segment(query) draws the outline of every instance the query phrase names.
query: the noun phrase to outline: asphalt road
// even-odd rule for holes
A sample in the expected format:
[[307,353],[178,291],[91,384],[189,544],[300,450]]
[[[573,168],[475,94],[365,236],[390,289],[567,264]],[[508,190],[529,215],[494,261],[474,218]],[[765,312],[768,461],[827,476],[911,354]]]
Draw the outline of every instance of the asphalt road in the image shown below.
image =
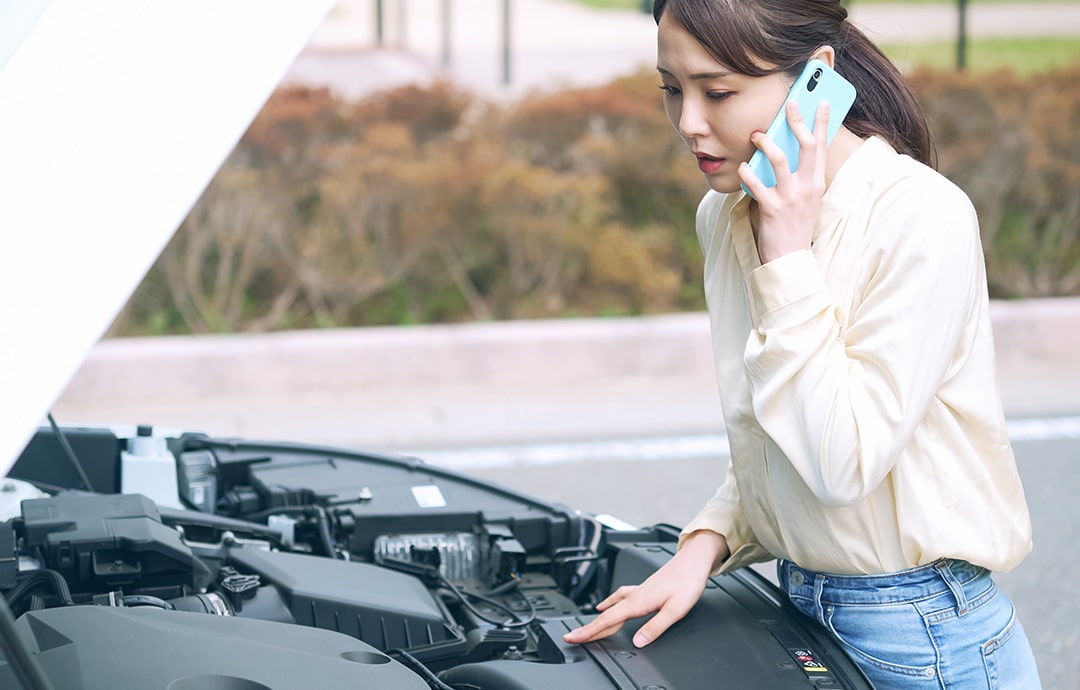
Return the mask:
[[[703,437],[694,445],[684,438],[682,446],[671,446],[673,457],[663,457],[663,442],[638,454],[614,441],[600,446],[590,445],[519,448],[515,460],[503,452],[499,461],[494,451],[456,451],[451,454],[427,453],[432,464],[446,463],[478,476],[541,498],[597,513],[608,513],[636,525],[663,523],[684,525],[710,496],[725,469],[726,457],[716,451],[724,439]],[[1027,440],[1014,441],[1014,448],[1030,507],[1036,544],[1031,555],[1013,572],[996,575],[1001,588],[1012,597],[1033,646],[1045,690],[1080,689],[1080,598],[1070,577],[1080,572],[1080,549],[1076,549],[1077,503],[1080,491],[1080,420],[1073,418],[1062,425],[1051,425],[1043,431],[1027,428],[1018,435]],[[559,460],[559,452],[572,455],[576,449],[586,454],[607,449],[615,459]],[[759,567],[765,575],[772,577],[771,564]]]

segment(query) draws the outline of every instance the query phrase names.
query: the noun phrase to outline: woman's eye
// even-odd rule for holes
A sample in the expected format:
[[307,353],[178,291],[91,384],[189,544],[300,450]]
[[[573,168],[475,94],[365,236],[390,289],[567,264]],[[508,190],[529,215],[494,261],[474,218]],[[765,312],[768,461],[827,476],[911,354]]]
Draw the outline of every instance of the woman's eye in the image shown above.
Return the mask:
[[721,101],[725,100],[731,96],[735,92],[727,91],[711,91],[707,93],[707,97],[711,100]]
[[660,85],[659,87],[661,91],[663,91],[666,96],[677,96],[680,92],[678,88],[673,86],[665,85]]

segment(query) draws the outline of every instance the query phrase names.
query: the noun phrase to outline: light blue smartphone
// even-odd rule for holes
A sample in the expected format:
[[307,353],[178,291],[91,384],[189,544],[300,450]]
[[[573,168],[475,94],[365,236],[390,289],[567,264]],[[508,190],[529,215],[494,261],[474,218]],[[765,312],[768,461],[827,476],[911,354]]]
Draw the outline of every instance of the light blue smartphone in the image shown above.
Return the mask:
[[[797,169],[799,156],[799,143],[788,123],[786,113],[786,103],[795,99],[804,119],[813,132],[818,105],[826,100],[831,104],[826,142],[830,144],[856,98],[855,86],[819,59],[811,59],[792,86],[784,102],[765,133],[785,152],[792,173]],[[761,150],[754,153],[749,162],[750,169],[768,188],[777,184],[774,168]],[[752,197],[749,189],[743,183],[742,188]]]

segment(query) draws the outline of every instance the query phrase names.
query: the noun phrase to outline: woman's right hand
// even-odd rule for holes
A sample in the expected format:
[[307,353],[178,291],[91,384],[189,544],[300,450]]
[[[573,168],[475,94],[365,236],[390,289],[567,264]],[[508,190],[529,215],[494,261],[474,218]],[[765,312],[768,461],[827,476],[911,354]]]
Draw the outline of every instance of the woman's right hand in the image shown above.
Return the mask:
[[655,640],[673,624],[685,616],[700,597],[715,564],[727,557],[729,550],[724,536],[707,530],[700,530],[691,534],[673,557],[640,585],[621,587],[596,606],[602,614],[589,623],[564,635],[564,641],[571,643],[585,643],[609,637],[618,632],[626,621],[656,612],[655,616],[634,635],[633,642],[636,647],[643,647]]
[[763,264],[792,252],[811,248],[813,234],[826,188],[827,150],[827,135],[830,105],[824,100],[818,107],[813,131],[807,125],[795,100],[786,103],[786,113],[789,126],[799,143],[798,168],[791,173],[788,160],[782,148],[762,132],[753,132],[750,140],[767,158],[774,169],[777,184],[768,189],[744,162],[738,169],[739,177],[753,195],[759,208],[759,217],[754,231],[760,260]]

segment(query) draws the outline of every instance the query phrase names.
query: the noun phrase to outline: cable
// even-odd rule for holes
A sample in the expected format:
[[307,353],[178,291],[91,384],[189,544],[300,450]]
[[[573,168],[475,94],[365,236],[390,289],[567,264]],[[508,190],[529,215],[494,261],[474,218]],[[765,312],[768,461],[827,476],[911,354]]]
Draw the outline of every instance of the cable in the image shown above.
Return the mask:
[[[459,599],[464,606],[478,618],[499,627],[508,628],[516,628],[525,627],[536,621],[536,611],[534,606],[525,594],[518,590],[518,594],[524,601],[529,610],[529,614],[524,620],[507,606],[499,602],[482,595],[468,591],[458,587],[439,574],[438,578],[441,585]],[[498,621],[483,614],[466,599],[471,598],[486,604],[491,607],[505,611],[513,620],[511,621]]]
[[456,690],[454,687],[447,684],[436,675],[420,661],[403,649],[393,649],[386,652],[393,656],[398,656],[403,664],[422,677],[432,690]]
[[35,588],[43,584],[51,585],[60,602],[67,607],[74,604],[67,582],[60,573],[50,569],[40,569],[29,573],[9,591],[6,597],[13,607],[21,599]]
[[94,490],[88,477],[70,445],[65,435],[60,429],[55,420],[51,412],[48,412],[47,417],[52,429],[67,457],[70,461],[86,490],[93,492]]
[[325,552],[324,555],[332,559],[337,558],[334,548],[332,538],[329,527],[329,519],[325,510],[320,506],[315,506],[317,513],[317,527],[321,543]]
[[[419,577],[429,587],[439,586],[455,596],[467,610],[479,619],[498,627],[507,628],[518,628],[527,626],[536,620],[536,611],[531,601],[522,593],[518,591],[529,610],[528,618],[523,619],[506,605],[482,595],[464,590],[451,582],[439,572],[438,567],[433,565],[389,557],[376,553],[376,563],[388,568]],[[482,613],[469,602],[469,598],[482,602],[493,608],[502,610],[511,617],[512,621],[502,621],[491,618]],[[492,591],[505,592],[505,584]],[[516,578],[512,582],[517,582]]]

